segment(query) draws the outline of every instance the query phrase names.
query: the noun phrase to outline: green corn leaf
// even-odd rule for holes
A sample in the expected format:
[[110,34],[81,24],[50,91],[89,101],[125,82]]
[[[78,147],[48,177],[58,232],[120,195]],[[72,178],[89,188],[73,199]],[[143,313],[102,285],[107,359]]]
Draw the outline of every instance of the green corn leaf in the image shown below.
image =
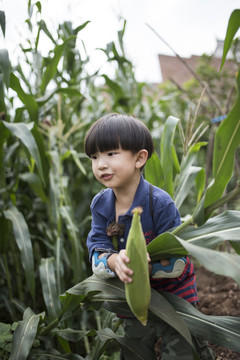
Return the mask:
[[86,336],[92,336],[95,334],[95,330],[77,330],[69,328],[64,328],[66,329],[57,330],[53,330],[52,333],[55,334],[63,339],[64,339],[71,342],[77,342],[84,338]]
[[212,272],[220,275],[232,277],[240,286],[240,255],[230,254],[226,252],[220,252],[205,248],[192,244],[187,241],[182,240],[178,238],[178,240],[184,248],[206,268]]
[[181,165],[181,171],[185,170],[184,169],[193,165],[196,163],[199,152],[202,147],[207,145],[207,142],[198,142],[190,147],[187,153],[183,158]]
[[46,149],[44,140],[45,140],[39,128],[36,123],[35,123],[32,130],[31,131],[37,145],[38,150],[40,159],[41,159],[41,164],[43,176],[44,179],[43,184],[47,190],[49,183],[49,179],[50,163],[48,155]]
[[174,146],[172,146],[172,154],[173,164],[174,176],[180,172],[180,165],[178,159],[176,150]]
[[191,190],[195,184],[197,189],[198,195],[198,202],[201,197],[205,187],[205,173],[203,169],[194,165],[197,159],[198,153],[201,147],[206,145],[206,142],[200,142],[191,146],[187,153],[184,157],[182,161],[180,169],[180,173],[176,178],[174,182],[174,193],[173,198],[177,207],[180,208],[182,204]]
[[174,154],[173,149],[173,142],[175,131],[177,124],[180,120],[172,116],[169,116],[165,124],[162,136],[161,143],[161,160],[162,168],[164,176],[164,182],[165,184],[164,189],[171,195],[169,196],[173,196],[173,176],[174,162],[175,162],[173,154]]
[[227,241],[240,242],[239,231],[240,233],[240,211],[232,210],[228,210],[216,216],[211,218],[203,225],[199,227],[190,227],[180,234],[180,236],[183,240],[187,240],[200,246],[212,248],[216,247],[219,243],[223,241]]
[[0,11],[0,25],[4,36],[5,36],[6,20],[5,13],[4,11]]
[[197,203],[199,203],[202,197],[203,193],[205,189],[206,175],[205,170],[202,168],[198,173],[195,179],[195,182],[197,194]]
[[66,44],[64,43],[61,45],[59,45],[55,47],[54,51],[54,55],[47,67],[44,73],[42,78],[41,89],[41,93],[44,94],[48,84],[54,77],[57,71],[57,67],[60,60],[63,54]]
[[10,232],[9,234],[10,227],[9,229],[10,223],[11,222],[7,219],[0,213],[0,227],[1,231],[0,232],[0,254],[3,254],[7,252],[10,238]]
[[84,358],[81,356],[72,352],[69,354],[62,354],[56,350],[40,351],[42,350],[34,350],[30,352],[33,357],[34,355],[34,359],[38,359],[57,360],[86,360],[86,358]]
[[63,55],[65,49],[68,42],[76,38],[75,36],[71,36],[62,44],[61,45],[57,45],[54,50],[54,55],[52,59],[50,59],[50,61],[46,68],[42,78],[42,82],[40,88],[41,88],[41,92],[43,95],[49,83],[55,76],[57,72],[57,68],[60,60]]
[[117,98],[124,97],[124,93],[123,90],[120,85],[116,82],[115,82],[112,80],[106,75],[101,75],[103,76],[105,80],[107,85]]
[[32,173],[28,172],[30,173],[23,173],[19,175],[19,178],[29,184],[32,189],[35,193],[43,202],[47,203],[48,199],[44,191],[41,180],[37,174]]
[[209,220],[202,226],[198,228],[190,228],[176,236],[170,233],[165,233],[160,235],[151,242],[148,246],[148,251],[152,260],[152,261],[164,258],[164,253],[166,259],[166,253],[170,256],[175,254],[180,256],[189,253],[201,263],[206,268],[211,271],[224,276],[230,276],[240,285],[240,257],[237,255],[224,252],[215,251],[210,249],[215,247],[224,241],[231,241],[239,245],[239,234],[240,212],[236,211],[228,211]]
[[49,174],[50,187],[49,196],[50,194],[51,206],[51,218],[52,222],[56,228],[57,229],[59,225],[59,220],[60,216],[59,211],[59,206],[58,202],[60,194],[59,184],[57,183],[55,178],[56,176],[56,174],[54,174],[54,169],[53,167]]
[[24,311],[23,321],[20,321],[15,331],[14,330],[12,345],[12,350],[10,355],[9,360],[25,360],[27,359],[32,346],[36,336],[39,322],[40,318],[40,315],[36,315],[32,312],[30,308],[29,308]]
[[33,251],[28,226],[23,216],[16,207],[12,207],[4,211],[4,215],[6,219],[10,220],[12,222],[13,230],[15,237],[16,242],[20,252],[21,258],[21,262],[24,270],[27,283],[29,290],[34,299],[35,293],[35,283],[34,264]]
[[231,316],[213,316],[204,314],[199,311],[189,303],[181,298],[169,293],[164,292],[163,295],[175,309],[177,312],[183,319],[194,336],[206,339],[211,343],[238,351],[240,350],[240,318],[235,317]]
[[238,242],[236,242],[230,241],[231,245],[237,254],[240,255],[240,241]]
[[148,252],[152,261],[154,261],[175,255],[176,256],[184,256],[188,254],[188,251],[179,243],[177,239],[173,234],[167,232],[158,236],[148,244],[147,249]]
[[74,29],[74,34],[77,35],[78,33],[79,32],[85,28],[88,24],[89,23],[91,22],[89,21],[87,21],[85,22]]
[[220,71],[221,71],[224,65],[228,51],[229,51],[232,44],[233,39],[237,32],[240,27],[240,9],[235,9],[231,14],[228,24],[225,38],[224,42],[224,46],[221,65]]
[[124,284],[119,285],[119,280],[114,278],[110,281],[106,281],[93,275],[78,284],[67,290],[65,294],[61,296],[61,300],[65,302],[68,296],[70,303],[72,302],[71,296],[79,296],[82,302],[86,301],[88,299],[94,299],[94,301],[98,301],[102,302],[106,300],[111,302],[114,301],[118,302],[125,299],[125,295]]
[[125,32],[126,26],[126,20],[124,20],[124,22],[123,29],[119,31],[118,32],[118,39],[121,50],[123,55],[124,55],[124,42],[123,40]]
[[[188,243],[192,243],[201,247],[210,248],[214,248],[218,245],[225,241],[230,241],[239,244],[240,242],[239,236],[240,226],[240,212],[238,211],[229,210],[221,214],[210,219],[203,225],[197,228],[195,227],[190,227],[185,230],[178,235],[184,240]],[[148,250],[152,256],[163,254],[166,252],[170,254],[186,254],[186,251],[182,251],[181,245],[178,245],[176,239],[173,234],[167,232],[158,236],[147,246]]]
[[8,130],[22,142],[29,152],[32,157],[35,161],[43,184],[45,184],[45,183],[42,164],[41,158],[37,144],[33,135],[32,136],[31,128],[32,130],[33,123],[28,124],[22,123],[11,123],[3,121],[3,123]]
[[62,259],[62,254],[63,240],[61,236],[57,236],[56,240],[55,241],[55,259],[56,263],[55,268],[56,276],[57,288],[59,295],[61,292],[61,286],[62,282],[61,279]]
[[8,51],[5,49],[1,49],[0,52],[0,65],[1,71],[3,75],[3,79],[6,86],[8,89],[10,82],[10,74],[11,64],[9,58]]
[[145,179],[151,183],[153,185],[160,187],[160,188],[164,188],[164,176],[160,160],[156,152],[154,152],[151,157],[147,162],[145,166],[145,172],[144,170]]
[[70,290],[72,293],[67,292],[61,295],[60,297],[61,303],[62,301],[63,308],[62,312],[65,314],[71,313],[79,304],[83,302],[86,297],[83,292],[81,295],[77,295],[78,289],[79,288],[71,288]]
[[1,133],[0,140],[0,190],[3,191],[3,195],[2,196],[5,201],[7,194],[8,193],[4,190],[6,189],[6,184],[5,165],[5,149],[4,144],[7,139],[8,131],[5,127],[1,121],[0,124],[0,135]]
[[[151,294],[151,301],[149,309],[151,314],[165,321],[175,327],[177,331],[181,331],[187,341],[191,342],[187,328],[196,336],[202,337],[213,343],[239,351],[240,325],[240,319],[235,317],[225,316],[212,316],[203,314],[196,309],[190,304],[184,300],[174,295],[167,293],[159,293],[152,289]],[[126,316],[132,316],[131,312],[125,301],[124,290],[124,284],[117,279],[102,280],[93,275],[81,283],[68,290],[68,296],[79,296],[85,293],[85,301],[89,300],[100,301],[102,302],[107,299],[106,308],[110,311],[121,313]],[[110,334],[108,330],[104,330],[98,333],[103,341],[107,339]],[[174,308],[178,312],[175,314]],[[120,341],[116,337],[115,341]],[[181,321],[184,320],[185,324]],[[136,346],[132,346],[136,349]]]
[[[101,345],[103,346],[110,341],[115,340],[124,350],[124,355],[129,357],[127,358],[131,359],[130,358],[141,360],[154,360],[156,359],[156,355],[154,351],[152,351],[149,347],[149,350],[144,346],[140,340],[134,339],[127,339],[127,340],[123,337],[116,334],[109,328],[108,328],[97,331],[97,333],[100,339],[103,344]],[[92,359],[97,360],[97,358]]]
[[81,172],[85,175],[87,175],[87,173],[79,158],[78,154],[76,150],[71,149],[70,152],[70,153],[72,156],[74,161],[78,167]]
[[85,276],[83,269],[85,269],[85,266],[83,258],[83,249],[80,241],[79,240],[78,230],[74,222],[72,213],[70,208],[66,206],[61,206],[60,209],[60,213],[66,225],[69,238],[70,238],[72,246],[71,259],[71,265],[73,270],[74,276],[74,282],[77,283],[77,282],[82,280]]
[[51,321],[55,319],[59,316],[61,309],[61,305],[57,291],[54,264],[54,259],[52,258],[44,258],[46,259],[41,259],[41,264],[39,268],[40,272],[40,276],[42,288],[43,291],[42,291],[46,307],[48,311],[49,317]]
[[240,98],[239,96],[230,113],[229,114],[222,123],[217,130],[215,137],[214,145],[213,162],[213,175],[214,179],[213,183],[209,186],[206,192],[205,203],[204,208],[212,204],[219,199],[220,199],[232,175],[234,164],[234,155],[236,150],[240,143]]
[[4,95],[4,89],[3,74],[0,74],[0,111],[2,112],[6,112],[5,98]]
[[68,341],[57,335],[58,344],[59,343],[61,348],[63,349],[64,353],[71,353],[71,349]]
[[[104,280],[92,275],[92,276],[83,281],[67,291],[67,295],[74,295],[79,296],[85,294],[85,301],[89,299],[102,302],[107,301],[107,309],[113,309],[110,311],[115,311],[117,308],[118,313],[128,316],[131,314],[129,307],[124,306],[125,301],[125,296],[124,285],[118,278],[114,278],[110,280]],[[187,340],[187,341],[191,342],[188,330],[184,324],[175,312],[171,305],[168,304],[168,302],[161,298],[161,306],[157,305],[154,299],[151,299],[149,307],[149,310],[168,323],[172,326],[184,336]]]
[[30,118],[33,122],[37,122],[38,120],[38,105],[36,101],[35,102],[35,97],[26,93],[25,92],[22,87],[18,78],[12,72],[10,75],[10,88],[12,88],[17,93],[18,97],[23,103],[25,105],[30,117]]
[[57,88],[46,93],[41,97],[37,98],[36,101],[40,107],[47,103],[51,100],[54,95],[59,93],[68,95],[70,97],[76,97],[80,98],[81,96],[83,99],[83,96],[79,90],[74,87],[70,87],[70,86],[66,88]]
[[48,29],[46,24],[44,20],[40,20],[39,27],[47,36],[55,45],[57,45],[56,42],[53,37],[51,33]]
[[195,184],[197,176],[202,169],[202,168],[194,166],[192,166],[186,168],[182,171],[178,180],[178,185],[174,193],[173,199],[177,208],[180,209],[181,206]]

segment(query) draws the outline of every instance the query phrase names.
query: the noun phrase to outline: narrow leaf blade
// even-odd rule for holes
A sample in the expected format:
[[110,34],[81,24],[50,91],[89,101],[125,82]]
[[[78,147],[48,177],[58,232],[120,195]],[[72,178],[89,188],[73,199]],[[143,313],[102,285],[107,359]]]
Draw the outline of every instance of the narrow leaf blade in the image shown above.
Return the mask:
[[222,195],[232,175],[234,164],[234,155],[236,150],[240,143],[240,100],[239,96],[236,102],[228,116],[227,116],[218,129],[215,136],[214,148],[213,161],[213,173],[214,181],[209,187],[206,192],[205,207],[210,205],[219,199]]
[[225,38],[224,42],[224,46],[222,59],[220,71],[223,67],[226,59],[227,54],[230,48],[234,37],[236,33],[240,26],[240,9],[235,9],[231,14],[228,24]]
[[12,207],[4,211],[4,216],[12,222],[13,230],[15,236],[16,242],[20,252],[22,265],[25,272],[26,279],[30,293],[34,299],[35,289],[34,264],[33,251],[30,236],[29,230],[26,222],[23,216],[16,207]]
[[173,148],[173,142],[175,131],[177,124],[180,120],[172,116],[169,116],[165,124],[161,142],[161,162],[164,176],[164,180],[165,184],[164,189],[171,195],[169,196],[173,196],[173,170],[174,162],[173,153],[174,155]]
[[12,350],[10,355],[9,360],[26,360],[28,356],[36,336],[38,325],[40,319],[40,315],[36,315],[31,312],[30,309],[27,309],[24,314],[24,318],[23,321],[20,321],[13,335]]
[[34,137],[31,132],[30,127],[34,124],[17,123],[9,123],[4,121],[3,123],[9,130],[12,134],[21,140],[21,141],[27,149],[35,161],[42,181],[43,181],[43,185],[45,183],[44,178],[42,164],[40,155],[38,147]]
[[154,152],[151,157],[147,162],[145,166],[145,170],[144,175],[145,175],[145,179],[153,185],[163,188],[164,186],[164,176],[160,160],[156,152]]
[[61,303],[60,305],[59,297],[57,291],[55,274],[54,269],[54,259],[52,258],[46,258],[41,260],[41,264],[39,269],[40,271],[40,277],[43,291],[43,295],[45,303],[46,306],[49,314],[50,320],[53,320],[57,318],[60,312],[61,308]]

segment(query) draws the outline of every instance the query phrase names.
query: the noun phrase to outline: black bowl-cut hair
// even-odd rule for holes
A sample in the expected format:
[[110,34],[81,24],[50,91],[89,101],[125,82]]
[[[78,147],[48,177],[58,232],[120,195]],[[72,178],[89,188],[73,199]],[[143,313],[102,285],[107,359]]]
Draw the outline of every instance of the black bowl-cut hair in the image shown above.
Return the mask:
[[115,113],[111,113],[104,116],[98,120],[91,126],[86,135],[85,142],[85,152],[89,157],[95,153],[118,149],[128,150],[135,154],[142,149],[146,149],[148,152],[148,158],[150,158],[154,150],[153,140],[149,130],[145,124],[132,116]]

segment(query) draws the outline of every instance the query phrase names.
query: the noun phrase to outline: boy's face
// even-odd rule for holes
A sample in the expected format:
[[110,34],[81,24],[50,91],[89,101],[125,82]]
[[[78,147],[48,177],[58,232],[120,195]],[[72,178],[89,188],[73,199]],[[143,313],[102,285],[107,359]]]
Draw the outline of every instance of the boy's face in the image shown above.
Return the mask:
[[135,154],[127,150],[122,150],[121,148],[110,151],[96,153],[91,156],[92,162],[92,168],[94,175],[98,181],[106,187],[116,189],[127,187],[132,181],[139,181],[140,172],[139,153]]

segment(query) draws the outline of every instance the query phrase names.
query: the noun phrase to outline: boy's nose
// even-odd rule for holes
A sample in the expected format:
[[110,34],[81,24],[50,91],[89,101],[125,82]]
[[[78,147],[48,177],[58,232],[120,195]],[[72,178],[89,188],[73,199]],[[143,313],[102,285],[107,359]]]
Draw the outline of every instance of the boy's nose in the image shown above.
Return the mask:
[[107,164],[106,160],[102,158],[103,159],[99,159],[98,164],[98,168],[101,169],[107,168],[108,165]]

